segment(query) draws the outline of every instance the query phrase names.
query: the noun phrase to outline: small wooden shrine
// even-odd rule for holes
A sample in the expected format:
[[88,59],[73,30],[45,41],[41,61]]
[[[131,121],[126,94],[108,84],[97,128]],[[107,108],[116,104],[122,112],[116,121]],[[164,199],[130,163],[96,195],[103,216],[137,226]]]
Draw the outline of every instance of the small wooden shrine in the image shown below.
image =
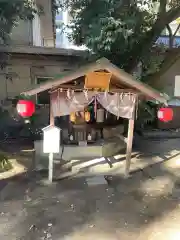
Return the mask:
[[[134,124],[139,99],[154,99],[163,104],[166,104],[166,100],[159,92],[144,84],[134,79],[133,77],[117,67],[105,58],[103,58],[93,63],[86,65],[73,72],[71,72],[60,78],[48,81],[41,85],[37,85],[32,89],[23,93],[30,96],[49,90],[50,98],[50,124],[59,126],[62,130],[62,144],[65,146],[71,145],[82,146],[86,146],[100,143],[101,144],[108,139],[107,132],[110,134],[109,138],[118,137],[122,139],[122,135],[118,133],[119,126],[124,124],[124,119],[129,121],[128,133],[126,142],[127,146],[126,155],[126,176],[129,172],[132,147]],[[114,128],[116,132],[112,132]]]

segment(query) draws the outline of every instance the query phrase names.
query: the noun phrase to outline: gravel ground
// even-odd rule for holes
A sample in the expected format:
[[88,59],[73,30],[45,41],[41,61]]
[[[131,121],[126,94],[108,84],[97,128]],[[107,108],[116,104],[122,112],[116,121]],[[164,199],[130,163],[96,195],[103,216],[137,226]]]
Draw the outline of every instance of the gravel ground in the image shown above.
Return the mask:
[[[95,238],[99,240],[160,240],[176,240],[180,239],[180,230],[179,226],[180,218],[180,194],[179,161],[179,156],[177,153],[175,158],[171,158],[165,163],[159,163],[152,167],[147,167],[142,171],[138,171],[132,175],[129,179],[124,179],[116,177],[110,177],[108,183],[93,185],[88,185],[87,178],[83,177],[60,181],[50,186],[44,185],[42,180],[43,176],[39,174],[27,175],[27,173],[8,181],[8,184],[0,191],[0,239],[5,240],[91,240]],[[171,149],[178,148],[179,143],[171,142],[173,146]],[[166,143],[165,148],[166,150],[170,143]],[[164,151],[162,147],[160,151]]]
[[174,178],[166,173],[155,176],[151,178],[143,172],[139,172],[134,175],[130,179],[126,180],[114,178],[107,184],[88,186],[87,182],[85,178],[78,178],[70,180],[66,180],[56,183],[51,186],[45,186],[35,178],[30,178],[26,176],[19,177],[14,181],[9,183],[1,192],[0,213],[0,239],[7,240],[38,240],[42,239],[59,240],[83,240],[95,238],[105,240],[124,239],[122,240],[141,239],[155,240],[158,239],[169,240],[180,239],[179,220],[180,222],[180,187],[178,181],[178,177]]

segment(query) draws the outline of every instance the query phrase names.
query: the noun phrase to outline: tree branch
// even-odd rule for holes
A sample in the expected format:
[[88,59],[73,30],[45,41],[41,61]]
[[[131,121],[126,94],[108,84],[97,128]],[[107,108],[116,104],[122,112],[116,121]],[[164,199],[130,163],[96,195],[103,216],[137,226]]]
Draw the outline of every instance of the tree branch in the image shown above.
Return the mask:
[[169,24],[166,25],[168,26],[166,26],[169,33],[169,48],[173,48],[173,42],[174,38],[173,37],[173,33],[171,28]]
[[159,14],[159,16],[164,16],[165,12],[166,14],[167,0],[160,0]]
[[[163,15],[158,14],[158,17],[156,21],[149,32],[147,32],[143,39],[138,43],[140,44],[136,45],[132,51],[132,58],[127,66],[125,66],[125,70],[129,72],[132,72],[140,61],[141,57],[148,53],[149,49],[152,47],[153,43],[155,43],[167,25],[180,16],[180,5],[175,8],[172,8],[162,16]],[[165,4],[165,0],[161,0],[162,5],[161,6],[163,9]],[[143,49],[142,47],[143,45]]]
[[168,24],[177,19],[180,15],[180,3],[179,6],[178,6],[174,8],[173,7],[166,13],[166,17],[165,18],[166,24]]
[[[132,58],[129,62],[127,66],[125,66],[125,69],[126,71],[131,73],[135,68],[143,56],[145,56],[150,50],[152,46],[157,40],[166,26],[167,25],[163,19],[165,18],[159,18],[161,19],[157,19],[151,30],[149,30],[144,37],[139,43],[138,45],[134,46],[134,48],[132,51]],[[142,47],[143,45],[143,49]]]
[[180,24],[179,23],[175,32],[174,31],[173,37],[175,37],[180,28]]
[[178,49],[172,50],[174,49],[171,50],[166,52],[166,55],[164,60],[161,65],[160,70],[151,75],[147,76],[146,77],[146,82],[151,85],[151,84],[156,82],[157,81],[161,81],[160,78],[167,70],[168,69],[177,61],[178,58],[179,60],[180,54],[180,49]]
[[170,36],[173,36],[172,30],[169,24],[166,25],[168,26],[166,26]]
[[166,26],[169,33],[169,48],[173,48],[173,45],[175,37],[177,33],[180,28],[180,24],[178,24],[178,25],[174,33],[173,33],[171,28],[169,24]]

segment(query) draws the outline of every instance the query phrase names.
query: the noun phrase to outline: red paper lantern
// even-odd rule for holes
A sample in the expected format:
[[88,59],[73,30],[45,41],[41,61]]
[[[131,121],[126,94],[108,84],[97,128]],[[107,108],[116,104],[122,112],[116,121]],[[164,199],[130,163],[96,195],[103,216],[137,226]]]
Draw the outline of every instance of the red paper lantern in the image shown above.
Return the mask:
[[158,119],[163,122],[168,122],[172,120],[173,118],[173,112],[172,108],[167,108],[169,107],[165,108],[160,108],[158,111]]
[[19,100],[17,104],[17,110],[19,114],[20,115],[25,118],[31,117],[34,114],[35,110],[35,106],[34,102],[33,102],[29,100]]

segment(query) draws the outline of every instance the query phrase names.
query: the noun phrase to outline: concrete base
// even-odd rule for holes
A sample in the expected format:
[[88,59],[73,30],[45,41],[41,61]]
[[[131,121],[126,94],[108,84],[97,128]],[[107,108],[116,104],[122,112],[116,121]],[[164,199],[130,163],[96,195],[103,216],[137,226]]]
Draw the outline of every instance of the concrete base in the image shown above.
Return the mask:
[[[94,144],[86,146],[69,145],[65,145],[62,149],[62,145],[60,148],[60,153],[58,154],[54,154],[54,162],[56,163],[60,163],[62,158],[64,161],[68,161],[82,159],[93,158],[110,157],[115,155],[121,151],[122,150],[126,148],[126,144],[120,139],[117,137],[110,139],[104,141],[98,142]],[[35,152],[36,166],[39,168],[43,169],[47,169],[48,167],[48,154],[43,153],[43,142],[41,141],[36,141],[34,142]]]

